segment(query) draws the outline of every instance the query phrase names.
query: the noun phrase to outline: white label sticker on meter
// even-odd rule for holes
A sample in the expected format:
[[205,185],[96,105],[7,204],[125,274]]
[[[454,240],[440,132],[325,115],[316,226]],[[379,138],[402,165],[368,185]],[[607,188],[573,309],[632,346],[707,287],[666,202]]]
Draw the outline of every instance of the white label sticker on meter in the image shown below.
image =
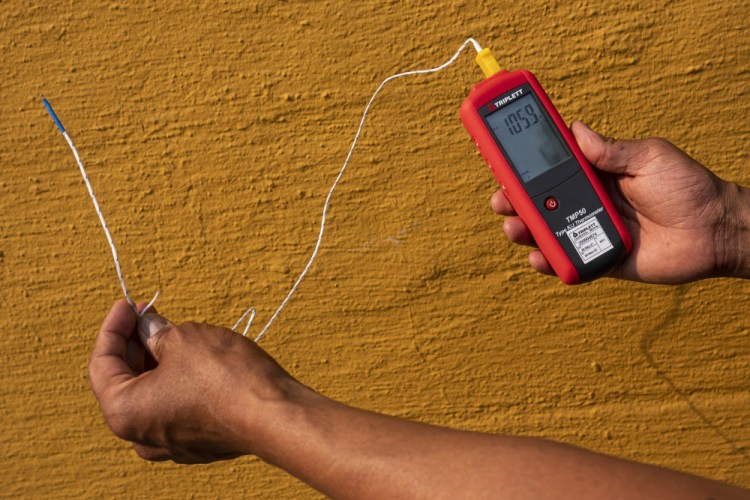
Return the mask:
[[589,262],[613,248],[612,244],[595,216],[593,216],[577,226],[567,231],[567,234],[584,263]]

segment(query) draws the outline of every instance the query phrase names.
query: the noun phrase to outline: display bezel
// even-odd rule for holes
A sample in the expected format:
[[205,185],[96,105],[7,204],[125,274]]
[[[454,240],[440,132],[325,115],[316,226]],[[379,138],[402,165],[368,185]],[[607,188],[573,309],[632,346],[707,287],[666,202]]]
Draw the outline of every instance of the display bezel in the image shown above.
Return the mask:
[[[506,161],[519,181],[523,185],[531,197],[548,191],[573,176],[582,169],[579,163],[568,144],[545,107],[540,100],[529,83],[515,87],[498,95],[477,110],[483,122]],[[547,122],[554,132],[569,155],[568,159],[525,182],[520,174],[520,170],[511,159],[487,120],[488,116],[499,111],[503,108],[514,103],[518,99],[527,95],[531,95]],[[503,104],[497,106],[498,101]]]

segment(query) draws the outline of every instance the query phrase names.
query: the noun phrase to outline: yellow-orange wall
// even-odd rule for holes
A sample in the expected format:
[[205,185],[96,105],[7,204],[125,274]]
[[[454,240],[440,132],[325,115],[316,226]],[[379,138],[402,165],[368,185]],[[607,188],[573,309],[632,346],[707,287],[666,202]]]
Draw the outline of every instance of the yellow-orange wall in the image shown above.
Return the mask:
[[[314,497],[306,486],[254,458],[196,467],[146,463],[110,434],[87,387],[85,368],[99,322],[120,292],[106,243],[72,156],[38,99],[41,92],[51,101],[80,150],[119,248],[128,283],[140,301],[161,289],[158,309],[174,321],[199,320],[230,326],[250,304],[259,308],[258,326],[266,322],[307,260],[316,236],[323,199],[344,158],[365,103],[380,80],[396,71],[440,64],[470,35],[492,49],[504,67],[534,70],[566,120],[581,119],[606,134],[622,138],[664,135],[725,178],[749,185],[750,3],[730,1],[635,1],[417,2],[332,0],[327,2],[0,2],[0,375],[0,494],[27,497]],[[716,280],[676,287],[652,286],[606,280],[572,289],[529,270],[524,249],[509,245],[487,203],[496,186],[457,118],[460,102],[482,74],[467,54],[446,72],[393,81],[376,102],[351,165],[335,196],[323,249],[309,277],[261,345],[302,381],[343,402],[399,416],[467,429],[548,437],[622,457],[658,464],[750,487],[750,281]]]

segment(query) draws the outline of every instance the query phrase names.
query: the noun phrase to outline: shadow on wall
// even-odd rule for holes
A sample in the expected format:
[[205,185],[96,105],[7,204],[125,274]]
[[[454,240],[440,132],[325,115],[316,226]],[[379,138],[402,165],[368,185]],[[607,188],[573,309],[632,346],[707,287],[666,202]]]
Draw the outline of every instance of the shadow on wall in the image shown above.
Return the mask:
[[640,349],[647,363],[653,368],[657,375],[689,408],[706,426],[712,430],[739,455],[744,457],[745,461],[750,464],[750,455],[741,447],[736,444],[729,436],[692,402],[686,393],[677,387],[673,379],[663,370],[661,365],[655,360],[651,350],[653,344],[657,338],[663,338],[666,331],[674,324],[681,314],[681,306],[687,289],[684,285],[676,288],[671,306],[664,315],[662,320],[652,329],[644,334],[640,342]]

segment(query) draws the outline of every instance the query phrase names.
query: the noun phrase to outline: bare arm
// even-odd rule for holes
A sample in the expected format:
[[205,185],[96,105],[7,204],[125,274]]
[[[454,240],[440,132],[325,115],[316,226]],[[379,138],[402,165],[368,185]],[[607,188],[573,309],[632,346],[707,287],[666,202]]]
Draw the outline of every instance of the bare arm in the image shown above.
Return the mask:
[[289,472],[327,495],[339,498],[570,498],[583,499],[622,498],[697,499],[750,498],[750,493],[735,487],[665,469],[614,458],[559,443],[533,438],[502,436],[454,430],[404,420],[353,408],[325,397],[299,383],[254,343],[224,328],[191,324],[173,326],[154,313],[145,315],[155,333],[143,335],[158,364],[154,369],[144,371],[144,351],[135,331],[137,318],[124,301],[116,302],[103,324],[89,367],[89,378],[107,422],[118,437],[134,442],[135,451],[146,459],[196,463],[253,454]]
[[663,499],[750,498],[750,494],[726,485],[669,470],[610,457],[567,445],[540,439],[494,435],[453,430],[394,418],[345,406],[299,386],[284,403],[285,409],[276,413],[276,427],[269,426],[268,445],[251,450],[267,461],[280,467],[332,497],[365,498],[486,498],[533,499],[562,498],[572,499],[653,498]]

